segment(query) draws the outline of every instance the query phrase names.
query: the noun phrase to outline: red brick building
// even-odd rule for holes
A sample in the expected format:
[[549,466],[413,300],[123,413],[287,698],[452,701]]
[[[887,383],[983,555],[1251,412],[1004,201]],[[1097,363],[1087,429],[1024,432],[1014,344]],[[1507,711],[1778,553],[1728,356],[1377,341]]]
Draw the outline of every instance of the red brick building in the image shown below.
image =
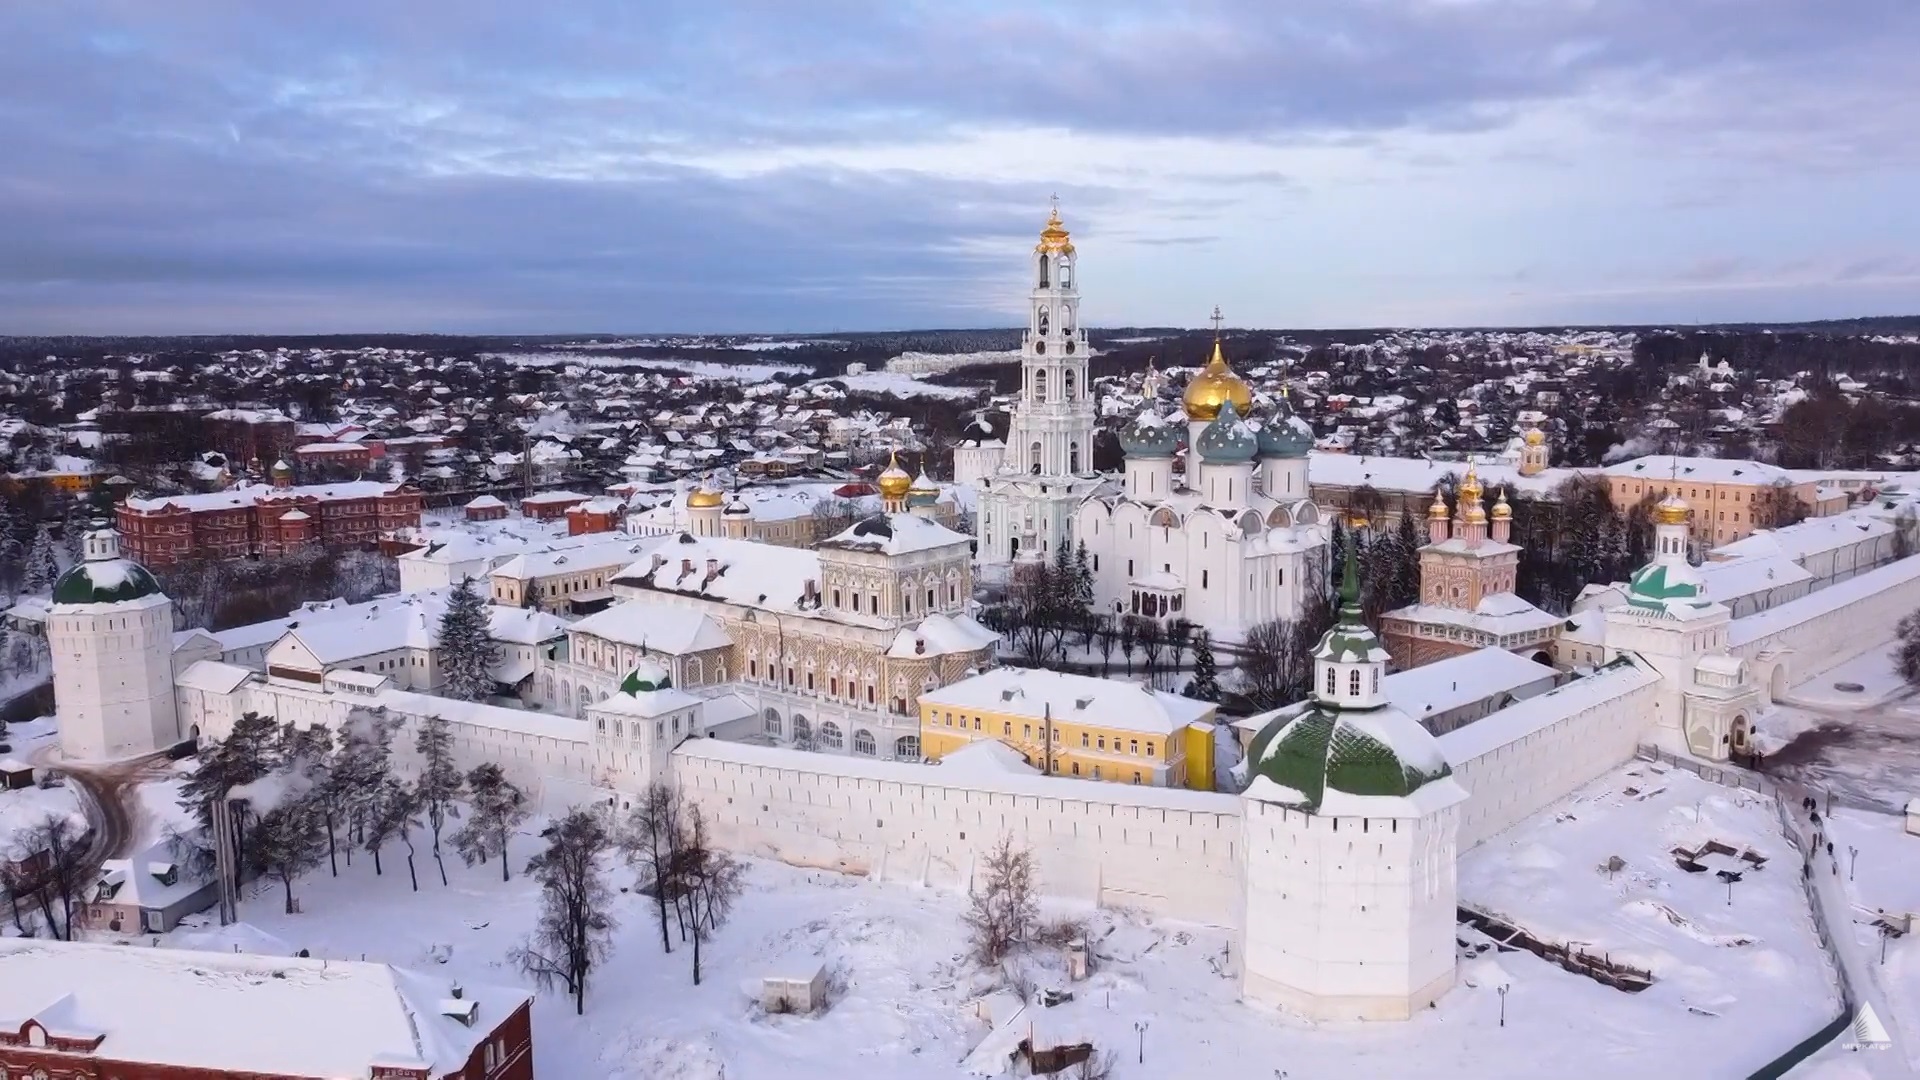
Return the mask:
[[410,486],[368,481],[302,486],[287,484],[283,473],[276,471],[276,485],[252,485],[224,492],[125,499],[116,508],[116,523],[126,557],[153,567],[191,558],[219,559],[278,556],[311,544],[336,547],[374,544],[388,530],[419,527],[424,497]]
[[343,473],[363,472],[370,468],[374,457],[374,448],[367,443],[321,442],[303,445],[294,449],[294,454],[303,466],[337,470]]
[[531,495],[521,499],[521,514],[529,520],[543,521],[561,518],[572,506],[590,501],[593,497],[585,494],[568,491],[551,491]]
[[625,507],[620,500],[604,496],[568,507],[565,511],[569,535],[578,535],[604,533],[619,531],[624,523]]
[[29,939],[4,939],[0,952],[0,1076],[51,1078],[110,1077],[116,1080],[316,1080],[351,1076],[382,1080],[534,1080],[530,993],[513,988],[457,985],[443,975],[362,962],[263,956]]

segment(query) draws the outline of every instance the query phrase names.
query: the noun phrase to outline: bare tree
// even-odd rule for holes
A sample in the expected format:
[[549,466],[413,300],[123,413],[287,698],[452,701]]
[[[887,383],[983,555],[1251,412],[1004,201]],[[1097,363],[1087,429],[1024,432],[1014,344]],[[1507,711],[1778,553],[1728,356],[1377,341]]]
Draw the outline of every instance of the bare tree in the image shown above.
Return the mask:
[[692,956],[693,982],[698,985],[701,979],[701,945],[723,926],[743,888],[744,867],[729,854],[714,848],[708,835],[705,817],[696,803],[685,806],[683,833],[675,876],[685,898],[693,945]]
[[1003,835],[981,862],[974,882],[969,891],[969,907],[964,919],[975,958],[984,965],[998,964],[1019,943],[1024,941],[1038,917],[1037,887],[1033,872],[1031,851],[1015,847],[1011,835]]
[[50,813],[18,835],[16,845],[29,856],[8,865],[3,881],[15,907],[16,926],[20,920],[17,905],[21,899],[31,899],[39,908],[48,933],[57,939],[72,940],[71,916],[86,884],[85,876],[90,868],[87,856],[87,832],[70,816]]
[[632,810],[619,840],[623,855],[651,894],[657,913],[664,951],[671,953],[667,914],[668,904],[677,904],[678,894],[672,884],[681,832],[681,818],[685,803],[670,785],[656,781],[650,784]]
[[600,862],[613,843],[594,809],[577,808],[542,832],[549,847],[529,862],[527,870],[541,885],[542,909],[534,934],[508,954],[520,969],[544,988],[561,984],[574,999],[577,1014],[582,1014],[590,970],[609,955],[616,922],[610,913],[611,893],[604,880]]

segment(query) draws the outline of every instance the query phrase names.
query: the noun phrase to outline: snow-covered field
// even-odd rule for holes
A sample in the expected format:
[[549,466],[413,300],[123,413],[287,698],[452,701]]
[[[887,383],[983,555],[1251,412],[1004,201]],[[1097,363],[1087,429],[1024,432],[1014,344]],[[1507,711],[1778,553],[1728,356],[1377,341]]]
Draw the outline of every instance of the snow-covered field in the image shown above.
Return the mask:
[[765,382],[781,375],[809,373],[810,368],[788,364],[735,364],[686,359],[658,359],[599,355],[592,352],[549,352],[486,353],[486,357],[525,367],[551,367],[573,365],[592,368],[679,371],[698,378],[747,383]]
[[845,385],[850,392],[867,393],[905,398],[916,397],[929,397],[950,400],[972,400],[984,392],[979,388],[946,386],[925,382],[913,375],[883,371],[846,376],[836,376],[827,380]]
[[1879,912],[1915,915],[1915,930],[1920,932],[1920,837],[1905,833],[1903,816],[1840,808],[1828,816],[1840,875],[1849,878],[1848,890],[1855,907],[1854,931],[1867,955],[1877,960],[1886,949],[1878,974],[1896,1016],[1897,1027],[1905,1036],[1914,1067],[1920,1070],[1920,1050],[1913,1041],[1920,1032],[1920,933],[1884,941],[1872,922]]
[[[1116,1053],[1115,1078],[1506,1077],[1743,1076],[1832,1015],[1831,984],[1787,866],[1748,874],[1729,909],[1717,880],[1681,873],[1663,853],[1668,846],[1714,837],[1781,855],[1767,806],[1694,779],[1637,765],[1613,774],[1545,817],[1465,857],[1462,899],[1499,910],[1539,933],[1564,935],[1653,969],[1658,983],[1638,996],[1611,989],[1522,952],[1481,956],[1462,963],[1462,983],[1434,1010],[1406,1024],[1308,1024],[1238,1003],[1235,980],[1223,973],[1230,939],[1220,932],[1112,911],[1059,909],[1090,921],[1098,969],[1088,982],[1065,984],[1058,956],[1033,957],[1034,984],[1072,989],[1076,1002],[1035,1013],[1042,1029],[1080,1031]],[[619,929],[611,959],[596,973],[584,1018],[556,993],[536,1002],[537,1065],[541,1076],[693,1080],[878,1076],[904,1079],[966,1076],[961,1063],[990,1030],[969,1005],[1004,981],[964,960],[963,901],[951,894],[757,862],[735,917],[706,952],[707,980],[694,988],[684,946],[665,956],[647,903],[632,891],[617,894]],[[192,927],[170,934],[165,944],[201,949],[310,950],[321,956],[374,959],[445,972],[449,979],[522,983],[503,958],[536,917],[537,895],[517,871],[539,842],[530,834],[516,840],[514,882],[501,884],[497,867],[448,866],[451,886],[442,887],[423,843],[420,893],[409,890],[400,849],[390,851],[380,879],[362,854],[336,880],[323,868],[298,885],[303,914],[285,916],[277,889],[259,888],[243,902],[241,927]],[[809,969],[823,963],[839,988],[831,1009],[813,1018],[763,1015],[747,990],[762,975]],[[1629,862],[1611,881],[1594,867],[1614,852]],[[158,785],[147,794],[158,823],[172,795]],[[1499,984],[1508,984],[1507,1026],[1499,1027]],[[1143,1022],[1146,1063],[1137,1062]]]

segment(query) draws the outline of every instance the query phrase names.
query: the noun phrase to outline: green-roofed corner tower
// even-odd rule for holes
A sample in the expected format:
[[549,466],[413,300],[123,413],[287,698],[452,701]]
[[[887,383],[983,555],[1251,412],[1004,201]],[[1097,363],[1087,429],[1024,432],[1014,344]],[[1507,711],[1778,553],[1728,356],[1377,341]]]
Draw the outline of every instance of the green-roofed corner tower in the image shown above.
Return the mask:
[[1271,713],[1249,747],[1243,796],[1247,943],[1242,974],[1243,997],[1320,1019],[1402,1019],[1438,999],[1453,983],[1457,806],[1466,799],[1433,735],[1385,697],[1382,683],[1390,656],[1362,615],[1356,557],[1350,547],[1341,577],[1339,618],[1314,649],[1314,690],[1309,700]]
[[60,576],[53,587],[47,625],[48,643],[53,662],[55,701],[62,752],[72,760],[95,761],[125,758],[164,749],[195,733],[181,730],[175,699],[172,665],[173,607],[159,583],[145,567],[121,556],[118,534],[105,520],[95,521],[84,537],[83,559]]

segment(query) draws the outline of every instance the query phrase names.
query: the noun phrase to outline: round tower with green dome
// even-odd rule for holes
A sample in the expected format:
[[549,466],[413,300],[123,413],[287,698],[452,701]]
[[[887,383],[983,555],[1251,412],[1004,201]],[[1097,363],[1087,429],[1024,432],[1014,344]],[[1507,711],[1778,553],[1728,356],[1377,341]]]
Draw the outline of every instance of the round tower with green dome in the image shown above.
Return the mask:
[[1320,1019],[1403,1019],[1436,1000],[1453,984],[1454,971],[1455,873],[1459,805],[1466,797],[1433,735],[1388,699],[1383,682],[1389,655],[1363,617],[1356,561],[1350,548],[1343,570],[1338,620],[1314,650],[1314,689],[1309,700],[1269,713],[1248,750],[1243,807],[1247,939],[1242,972],[1242,996]]
[[173,608],[157,580],[145,567],[121,556],[117,533],[104,521],[96,521],[84,538],[83,559],[60,576],[53,587],[47,627],[62,751],[69,759],[93,761],[117,759],[161,750],[183,740],[175,704],[172,664]]

